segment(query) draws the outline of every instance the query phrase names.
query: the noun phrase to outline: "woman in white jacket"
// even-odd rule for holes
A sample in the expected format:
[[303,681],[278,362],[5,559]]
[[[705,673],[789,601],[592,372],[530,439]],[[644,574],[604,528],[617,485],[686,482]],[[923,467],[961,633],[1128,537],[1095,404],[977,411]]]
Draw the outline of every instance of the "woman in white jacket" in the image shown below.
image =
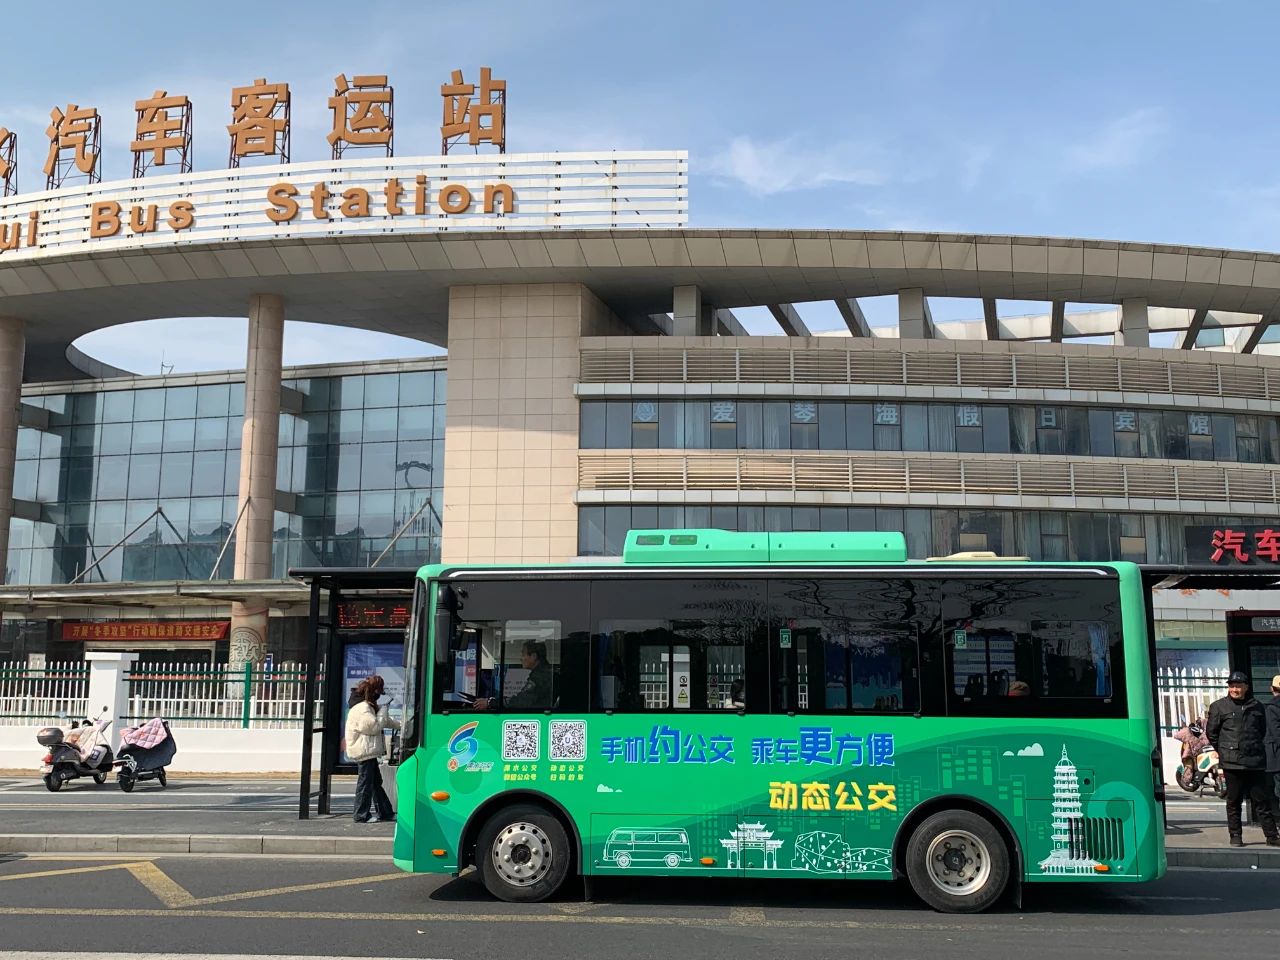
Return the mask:
[[371,806],[376,812],[375,821],[386,821],[394,819],[389,798],[382,786],[378,760],[386,753],[384,729],[399,729],[400,723],[388,715],[388,704],[377,705],[386,688],[382,677],[374,675],[358,683],[356,692],[361,699],[349,708],[345,731],[346,755],[357,763],[358,773],[355,796],[354,821],[360,823],[370,822]]

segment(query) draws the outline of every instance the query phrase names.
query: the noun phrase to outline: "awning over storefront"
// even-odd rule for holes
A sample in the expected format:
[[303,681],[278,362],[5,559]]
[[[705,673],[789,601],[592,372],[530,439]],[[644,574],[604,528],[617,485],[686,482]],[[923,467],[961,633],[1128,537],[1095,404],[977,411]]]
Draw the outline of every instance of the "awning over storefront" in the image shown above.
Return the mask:
[[0,586],[0,610],[47,611],[51,608],[106,607],[224,606],[234,602],[258,601],[274,606],[281,604],[307,604],[310,592],[306,584],[291,580],[192,581],[188,580],[146,582],[86,583],[65,585]]

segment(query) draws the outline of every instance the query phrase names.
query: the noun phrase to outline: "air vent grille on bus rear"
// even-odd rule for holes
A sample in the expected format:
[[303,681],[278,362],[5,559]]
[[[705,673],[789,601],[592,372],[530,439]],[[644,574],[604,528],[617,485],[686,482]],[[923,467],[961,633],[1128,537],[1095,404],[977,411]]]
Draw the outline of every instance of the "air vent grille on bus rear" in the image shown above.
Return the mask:
[[1123,861],[1125,857],[1124,821],[1120,818],[1112,817],[1087,817],[1070,821],[1069,831],[1072,849],[1081,851],[1090,858],[1100,863],[1114,863]]

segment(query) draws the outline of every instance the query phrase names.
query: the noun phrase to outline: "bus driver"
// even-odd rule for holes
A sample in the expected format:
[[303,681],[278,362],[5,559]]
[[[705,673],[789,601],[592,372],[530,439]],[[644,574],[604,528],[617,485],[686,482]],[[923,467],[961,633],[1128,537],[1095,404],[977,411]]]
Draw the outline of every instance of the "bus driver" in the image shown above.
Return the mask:
[[[529,672],[524,685],[517,693],[503,697],[503,706],[509,710],[546,710],[554,706],[555,670],[548,660],[546,642],[527,640],[521,646],[521,666]],[[476,698],[472,709],[485,710],[498,705],[494,698]]]

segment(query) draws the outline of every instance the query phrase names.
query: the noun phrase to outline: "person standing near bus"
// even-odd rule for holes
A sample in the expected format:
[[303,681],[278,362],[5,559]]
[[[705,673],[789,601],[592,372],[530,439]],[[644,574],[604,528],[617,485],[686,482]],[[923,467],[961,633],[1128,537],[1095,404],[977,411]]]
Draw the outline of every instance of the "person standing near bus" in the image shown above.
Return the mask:
[[1280,673],[1272,678],[1271,685],[1272,700],[1265,706],[1266,732],[1265,739],[1266,761],[1266,770],[1271,778],[1271,811],[1273,817],[1280,821]]
[[1227,781],[1226,809],[1229,841],[1232,846],[1243,846],[1241,812],[1243,799],[1248,796],[1253,802],[1268,845],[1280,847],[1280,840],[1267,788],[1265,736],[1266,720],[1262,706],[1251,694],[1247,675],[1237,669],[1229,675],[1227,686],[1228,695],[1214,702],[1210,707],[1205,733],[1212,746],[1217,750]]
[[386,754],[384,729],[400,729],[400,722],[388,716],[389,702],[379,705],[379,700],[385,691],[384,679],[377,675],[372,675],[358,684],[356,689],[361,699],[348,712],[346,727],[346,754],[357,766],[358,774],[355,794],[354,821],[360,823],[370,822],[371,807],[378,821],[394,820],[390,801],[382,785],[378,759]]

